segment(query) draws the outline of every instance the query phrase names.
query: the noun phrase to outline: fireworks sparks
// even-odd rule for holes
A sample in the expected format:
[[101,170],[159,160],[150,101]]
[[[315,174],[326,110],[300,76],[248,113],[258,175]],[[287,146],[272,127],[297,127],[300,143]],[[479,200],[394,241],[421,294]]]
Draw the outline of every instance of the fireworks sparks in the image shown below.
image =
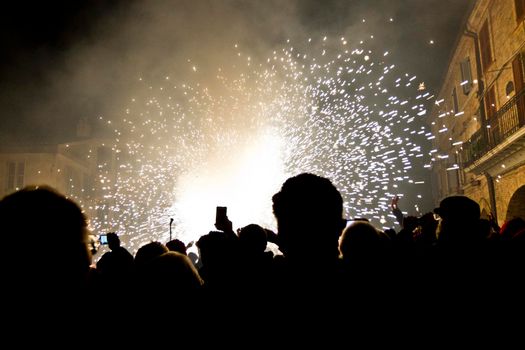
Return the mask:
[[[414,186],[421,186],[425,181],[412,178],[413,167],[422,167],[424,152],[416,140],[430,137],[419,121],[425,116],[425,104],[428,94],[415,97],[419,87],[411,85],[417,77],[398,73],[395,66],[384,61],[391,56],[388,51],[380,52],[365,49],[366,43],[360,42],[354,50],[348,38],[330,41],[326,36],[317,40],[310,38],[294,47],[291,41],[262,60],[241,51],[241,45],[235,44],[232,55],[232,67],[217,67],[215,79],[205,85],[195,80],[178,81],[173,75],[166,76],[158,86],[144,78],[138,79],[138,93],[132,97],[120,120],[113,121],[117,138],[112,148],[117,151],[119,166],[110,205],[112,212],[108,223],[94,222],[100,228],[106,225],[129,234],[134,248],[150,240],[167,240],[169,218],[174,218],[173,235],[188,242],[211,230],[216,206],[229,206],[228,213],[236,228],[255,222],[275,230],[270,199],[287,177],[306,171],[329,177],[344,196],[346,217],[368,217],[379,226],[392,226],[394,221],[389,205],[391,197],[410,191],[421,198]],[[197,72],[196,64],[188,62],[191,71]]]

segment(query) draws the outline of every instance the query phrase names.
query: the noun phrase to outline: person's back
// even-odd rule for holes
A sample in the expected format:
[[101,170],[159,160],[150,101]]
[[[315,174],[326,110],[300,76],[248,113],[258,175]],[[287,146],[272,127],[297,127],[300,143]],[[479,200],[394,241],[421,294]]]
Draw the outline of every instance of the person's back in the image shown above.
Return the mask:
[[[184,315],[184,319],[189,320],[190,314],[197,312],[201,317],[200,310],[200,304],[202,301],[202,286],[203,282],[198,272],[186,255],[174,251],[170,251],[156,257],[143,266],[143,273],[139,276],[137,281],[140,285],[136,299],[132,303],[134,310],[134,314],[149,322],[156,322],[165,323],[166,316],[174,314]],[[155,300],[164,300],[165,296],[168,301],[165,306],[156,308],[151,308],[151,302]],[[196,316],[193,321],[197,320]]]
[[344,230],[340,240],[339,248],[343,262],[355,273],[365,272],[365,274],[373,272],[377,269],[381,269],[387,261],[388,255],[388,240],[387,236],[381,234],[373,225],[368,222],[360,221],[355,221]]
[[471,247],[480,243],[480,241],[487,239],[479,231],[480,209],[479,204],[465,196],[449,196],[442,200],[438,208],[434,209],[434,212],[439,215],[440,219],[437,232],[438,243],[440,246],[464,248],[465,247]]
[[493,250],[493,243],[489,241],[480,229],[480,207],[478,203],[465,196],[450,196],[443,199],[434,211],[440,218],[437,231],[436,253],[432,263],[432,268],[435,272],[433,279],[435,285],[433,289],[439,297],[434,299],[444,311],[461,307],[465,310],[469,308],[477,308],[480,302],[487,303],[495,291],[491,291],[497,283],[499,272],[493,268],[498,261]]
[[125,293],[130,286],[134,265],[134,257],[127,249],[121,246],[120,240],[117,234],[113,232],[107,233],[108,244],[110,251],[105,253],[99,260],[96,265],[96,269],[100,284],[99,287],[103,289],[100,292],[120,294]]
[[342,217],[343,213],[343,201],[339,192],[329,179],[308,173],[304,173],[286,180],[280,191],[273,196],[273,210],[277,221],[278,231],[277,236],[279,247],[284,256],[275,258],[276,288],[283,299],[288,301],[292,304],[305,297],[311,301],[309,307],[329,308],[335,300],[333,296],[337,291],[340,281],[340,266],[338,246],[339,237],[346,223]]
[[3,250],[0,255],[3,283],[3,312],[7,319],[10,311],[16,317],[23,317],[26,321],[31,319],[36,321],[39,317],[49,317],[48,312],[52,312],[56,321],[70,317],[83,318],[87,316],[86,291],[91,261],[91,253],[88,246],[87,225],[86,218],[77,204],[50,188],[40,187],[29,187],[3,198],[0,202],[0,228],[2,235]]
[[272,267],[273,255],[272,251],[266,251],[267,245],[267,234],[265,229],[258,225],[254,224],[250,224],[238,230],[239,244],[239,263],[241,288],[246,294],[253,295],[265,295],[268,293],[270,277]]

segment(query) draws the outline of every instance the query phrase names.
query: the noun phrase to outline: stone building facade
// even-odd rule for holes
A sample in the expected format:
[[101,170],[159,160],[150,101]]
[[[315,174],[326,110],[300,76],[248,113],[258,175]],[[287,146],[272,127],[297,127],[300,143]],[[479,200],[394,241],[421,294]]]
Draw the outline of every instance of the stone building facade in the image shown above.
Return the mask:
[[116,172],[116,153],[113,147],[103,140],[94,138],[87,138],[67,143],[40,145],[42,144],[24,145],[19,144],[11,145],[1,145],[0,150],[0,198],[28,185],[45,185],[50,186],[76,201],[86,213],[89,218],[95,218],[103,226],[111,221],[111,212]]
[[525,0],[478,0],[474,1],[460,33],[441,88],[430,116],[431,127],[434,135],[432,152],[433,188],[436,203],[446,196],[460,194],[470,197],[480,203],[484,217],[490,213],[496,216],[500,224],[516,216],[525,217],[525,6]]

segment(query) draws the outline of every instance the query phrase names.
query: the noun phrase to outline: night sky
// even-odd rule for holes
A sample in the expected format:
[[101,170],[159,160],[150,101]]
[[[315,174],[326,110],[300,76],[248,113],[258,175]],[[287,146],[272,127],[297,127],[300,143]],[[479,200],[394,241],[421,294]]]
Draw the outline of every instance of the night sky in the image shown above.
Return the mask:
[[[405,207],[409,212],[430,210],[432,202],[426,165],[430,143],[421,130],[428,127],[428,114],[412,108],[410,112],[419,116],[413,124],[399,118],[378,129],[359,121],[364,111],[338,118],[338,108],[355,102],[359,93],[353,92],[337,102],[330,98],[319,104],[319,100],[293,100],[305,92],[293,93],[296,87],[308,91],[301,85],[286,85],[287,89],[279,91],[279,79],[264,81],[263,90],[252,90],[258,85],[252,80],[238,90],[221,85],[219,74],[231,83],[271,67],[270,61],[289,49],[295,49],[293,55],[305,54],[318,63],[332,54],[357,49],[368,50],[378,68],[395,67],[395,73],[384,80],[385,87],[389,78],[417,79],[409,89],[388,92],[428,110],[433,101],[415,102],[419,84],[424,83],[429,94],[436,94],[464,19],[473,1],[449,0],[252,0],[190,0],[170,1],[106,0],[79,1],[24,1],[3,5],[0,18],[2,54],[0,64],[0,145],[27,143],[64,143],[76,140],[75,128],[80,118],[91,121],[96,135],[120,142],[120,130],[136,137],[127,140],[145,151],[135,153],[136,168],[128,168],[131,175],[116,185],[116,199],[119,223],[112,223],[111,230],[137,221],[141,228],[134,228],[141,243],[154,233],[163,234],[167,217],[175,217],[182,233],[184,222],[193,230],[193,222],[201,222],[202,210],[212,213],[217,202],[229,198],[232,211],[250,222],[270,223],[272,219],[268,199],[288,173],[315,172],[328,177],[342,190],[349,217],[375,215],[376,224],[392,224],[379,217],[388,215],[388,202],[393,194],[404,194]],[[386,107],[384,94],[366,99],[364,110]],[[314,73],[313,86],[319,93],[325,88],[321,70]],[[258,96],[273,83],[269,99],[243,99],[244,93]],[[197,95],[209,89],[213,102],[199,106]],[[364,78],[360,84],[378,86],[374,77],[348,75],[343,79]],[[273,127],[272,120],[283,127],[263,138],[264,125]],[[180,101],[182,108],[164,120],[162,105],[171,111]],[[381,153],[381,160],[392,156],[392,166],[377,162],[370,155]],[[222,168],[223,183],[219,183],[215,172],[208,176],[204,170]],[[239,177],[255,182],[246,190],[239,186]],[[378,174],[383,178],[380,191],[372,180]],[[196,207],[193,202],[200,190],[204,199]],[[251,208],[244,204],[252,202],[263,206]],[[186,100],[186,82],[191,89]],[[138,220],[137,214],[153,220]],[[109,229],[101,221],[99,229]],[[245,160],[240,155],[252,152]],[[327,107],[334,112],[328,118]]]
[[2,116],[0,120],[0,137],[4,143],[13,140],[66,140],[71,138],[72,129],[79,117],[95,118],[100,115],[110,117],[122,111],[124,100],[130,97],[129,81],[140,75],[162,76],[168,72],[176,74],[182,63],[191,59],[203,65],[217,66],[224,63],[224,53],[229,51],[234,43],[240,43],[253,52],[263,55],[287,39],[300,39],[325,35],[355,37],[371,34],[376,35],[378,48],[386,44],[399,68],[408,69],[431,89],[437,89],[464,16],[471,1],[451,0],[353,0],[295,0],[245,1],[241,0],[207,1],[139,1],[79,0],[75,1],[20,1],[2,6],[1,31],[2,58],[0,64],[0,103]]

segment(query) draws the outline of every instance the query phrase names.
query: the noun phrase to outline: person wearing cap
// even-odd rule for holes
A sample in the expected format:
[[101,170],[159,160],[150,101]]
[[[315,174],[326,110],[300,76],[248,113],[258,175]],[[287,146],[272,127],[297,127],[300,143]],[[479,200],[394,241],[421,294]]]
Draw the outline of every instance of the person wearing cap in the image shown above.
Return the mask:
[[473,200],[465,196],[450,196],[443,199],[440,203],[439,207],[434,209],[434,213],[438,216],[440,220],[437,231],[438,238],[438,242],[443,243],[473,243],[478,241],[481,237],[479,230],[480,208],[479,204]]

